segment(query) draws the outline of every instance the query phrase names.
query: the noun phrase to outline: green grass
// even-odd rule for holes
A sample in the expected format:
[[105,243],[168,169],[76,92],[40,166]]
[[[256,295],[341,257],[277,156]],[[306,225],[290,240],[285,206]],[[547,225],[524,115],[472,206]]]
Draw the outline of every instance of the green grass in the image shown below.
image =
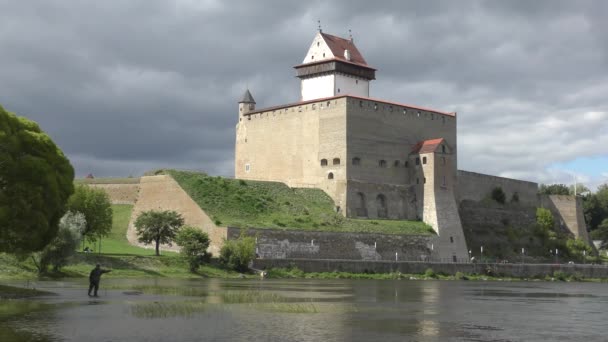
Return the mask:
[[274,182],[249,181],[212,177],[203,173],[169,170],[167,171],[193,199],[218,225],[245,228],[261,228],[292,229],[314,231],[358,232],[371,233],[426,235],[435,234],[431,227],[420,221],[351,219],[345,218],[334,210],[334,203],[330,197],[320,189],[291,188],[282,183]]
[[42,296],[54,295],[54,293],[33,289],[3,285],[0,284],[0,299],[14,299],[29,298],[33,297]]

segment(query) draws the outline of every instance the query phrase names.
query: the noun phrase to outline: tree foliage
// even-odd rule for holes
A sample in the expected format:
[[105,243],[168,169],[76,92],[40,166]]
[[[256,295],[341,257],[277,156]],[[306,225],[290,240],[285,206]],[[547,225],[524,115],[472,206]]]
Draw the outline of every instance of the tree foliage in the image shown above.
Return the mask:
[[86,221],[86,226],[83,232],[83,238],[91,242],[95,242],[99,238],[106,236],[111,232],[112,226],[113,213],[110,200],[106,192],[100,189],[93,188],[85,185],[77,185],[74,194],[68,199],[68,210],[84,214]]
[[598,187],[596,192],[587,195],[583,197],[583,204],[585,219],[588,226],[589,230],[593,231],[597,229],[605,219],[608,219],[608,184],[603,184]]
[[62,267],[66,265],[70,256],[72,256],[80,241],[82,232],[86,226],[86,220],[84,214],[75,212],[68,211],[60,220],[59,227],[57,235],[42,251],[33,253],[32,258],[37,268],[39,273],[44,273],[51,264],[56,272]]
[[566,247],[568,256],[577,260],[583,260],[587,256],[591,256],[593,252],[593,248],[580,238],[574,239],[568,239],[566,243]]
[[184,225],[184,220],[180,214],[174,211],[167,210],[163,211],[150,210],[141,213],[137,218],[135,222],[135,225],[139,241],[146,244],[155,243],[156,256],[160,255],[159,250],[159,246],[161,243],[171,245],[180,227]]
[[256,243],[254,237],[247,236],[245,231],[243,230],[238,238],[234,240],[226,240],[220,251],[220,263],[231,269],[241,272],[246,272],[249,268],[249,264],[255,257],[255,247]]
[[595,230],[591,232],[591,238],[594,240],[601,240],[602,242],[602,248],[606,248],[608,245],[608,218],[607,218],[602,221],[602,223]]
[[0,252],[23,254],[42,250],[57,234],[59,221],[66,211],[66,203],[73,190],[74,171],[69,161],[48,135],[43,132],[35,122],[6,111],[0,105]]
[[540,187],[539,192],[540,194],[549,195],[570,195],[571,193],[569,187],[563,184],[553,184],[549,185],[541,184]]
[[506,199],[506,195],[503,190],[502,187],[496,187],[492,189],[491,196],[492,199],[501,204],[504,204]]
[[540,229],[544,230],[542,231],[547,231],[552,229],[554,225],[554,219],[552,214],[548,209],[542,208],[537,208],[536,215],[536,222]]
[[210,242],[208,234],[195,227],[185,226],[178,231],[175,240],[180,247],[180,254],[184,260],[188,263],[190,272],[195,272],[199,266],[206,262],[210,259],[211,255],[207,252]]

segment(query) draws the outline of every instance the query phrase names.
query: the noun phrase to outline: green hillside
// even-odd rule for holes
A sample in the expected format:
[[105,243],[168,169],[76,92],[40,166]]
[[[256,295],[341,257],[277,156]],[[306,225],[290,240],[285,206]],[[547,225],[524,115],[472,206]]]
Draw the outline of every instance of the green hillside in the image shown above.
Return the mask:
[[203,173],[169,170],[167,171],[193,199],[218,225],[245,228],[245,227],[291,229],[318,231],[360,232],[394,234],[435,234],[431,227],[420,221],[386,220],[366,220],[345,218],[334,211],[334,204],[330,197],[321,190],[305,188],[290,188],[282,183],[274,182],[247,181],[208,176]]

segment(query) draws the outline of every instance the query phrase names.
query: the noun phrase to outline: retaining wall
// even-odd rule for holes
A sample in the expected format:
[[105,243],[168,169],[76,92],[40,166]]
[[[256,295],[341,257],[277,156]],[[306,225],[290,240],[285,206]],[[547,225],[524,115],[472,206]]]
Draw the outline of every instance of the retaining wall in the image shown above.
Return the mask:
[[[431,246],[437,237],[433,235],[399,235],[356,233],[320,232],[268,229],[248,229],[247,234],[257,237],[257,253],[260,258],[273,259],[299,258],[304,259],[340,259],[363,260],[395,260],[396,256],[399,260],[429,260],[432,254]],[[240,235],[241,229],[229,227],[227,233],[228,239],[235,239]]]
[[333,260],[287,259],[255,259],[254,268],[260,269],[296,267],[305,272],[331,272],[335,271],[357,273],[382,273],[399,272],[409,274],[422,274],[430,267],[434,272],[453,275],[457,272],[461,272],[469,274],[487,274],[488,268],[494,275],[529,278],[550,275],[559,270],[567,275],[576,275],[588,278],[608,278],[608,266],[598,265],[524,264],[485,264],[463,263],[444,263],[377,261]]
[[501,187],[506,195],[506,200],[510,201],[514,193],[518,194],[519,200],[522,204],[529,205],[538,206],[538,184],[533,182],[519,180],[482,174],[468,171],[458,170],[457,175],[457,190],[456,194],[458,203],[464,200],[480,201],[490,196],[492,190],[496,187]]
[[139,184],[103,184],[85,183],[87,186],[103,190],[107,193],[110,200],[112,204],[133,204],[137,201],[139,190]]

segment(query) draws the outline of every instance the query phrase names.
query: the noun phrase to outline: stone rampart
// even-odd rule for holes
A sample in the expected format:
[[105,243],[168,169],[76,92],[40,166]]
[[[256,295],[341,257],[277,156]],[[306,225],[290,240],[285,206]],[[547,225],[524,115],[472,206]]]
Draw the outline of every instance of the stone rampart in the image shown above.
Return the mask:
[[550,210],[553,214],[557,224],[562,228],[565,228],[573,234],[575,238],[580,238],[592,245],[591,241],[588,234],[584,218],[582,203],[582,198],[568,195],[541,195],[540,200],[541,206]]
[[[401,235],[354,233],[324,232],[266,229],[248,229],[247,234],[257,237],[257,253],[260,258],[273,259],[299,258],[304,259],[340,259],[363,260],[395,260],[396,256],[400,260],[428,260],[432,254],[431,246],[436,236],[432,235]],[[235,239],[240,235],[241,229],[229,227],[227,233],[228,239]]]
[[[127,233],[127,237],[130,243],[142,247],[151,248],[154,246],[148,245],[143,245],[138,242],[134,222],[141,212],[151,210],[174,210],[181,214],[185,220],[185,224],[197,227],[208,233],[211,241],[209,250],[213,255],[217,256],[226,236],[226,227],[217,227],[205,212],[191,198],[179,185],[173,178],[167,175],[141,177],[140,188],[139,197],[133,208],[132,214]],[[172,246],[164,245],[160,249],[177,251],[178,247],[174,244]]]
[[468,171],[458,170],[457,175],[457,188],[456,195],[458,203],[464,200],[480,201],[489,197],[493,188],[497,187],[501,187],[505,193],[507,201],[511,201],[514,193],[517,193],[520,203],[528,205],[538,206],[538,184],[533,182],[519,180],[482,174]]
[[575,275],[587,278],[608,278],[608,266],[600,265],[587,265],[577,264],[573,265],[563,264],[487,264],[463,263],[445,263],[411,262],[378,261],[362,260],[323,260],[301,259],[256,259],[253,266],[258,269],[283,268],[296,267],[305,272],[331,272],[335,271],[357,273],[382,273],[399,272],[407,274],[421,274],[430,268],[437,273],[453,275],[459,272],[470,274],[486,274],[489,269],[493,275],[512,277],[521,277],[526,278],[552,276],[555,271],[561,271],[568,275]]
[[137,201],[139,190],[139,184],[136,183],[132,184],[106,184],[84,183],[91,187],[104,190],[108,195],[112,204],[133,204]]

